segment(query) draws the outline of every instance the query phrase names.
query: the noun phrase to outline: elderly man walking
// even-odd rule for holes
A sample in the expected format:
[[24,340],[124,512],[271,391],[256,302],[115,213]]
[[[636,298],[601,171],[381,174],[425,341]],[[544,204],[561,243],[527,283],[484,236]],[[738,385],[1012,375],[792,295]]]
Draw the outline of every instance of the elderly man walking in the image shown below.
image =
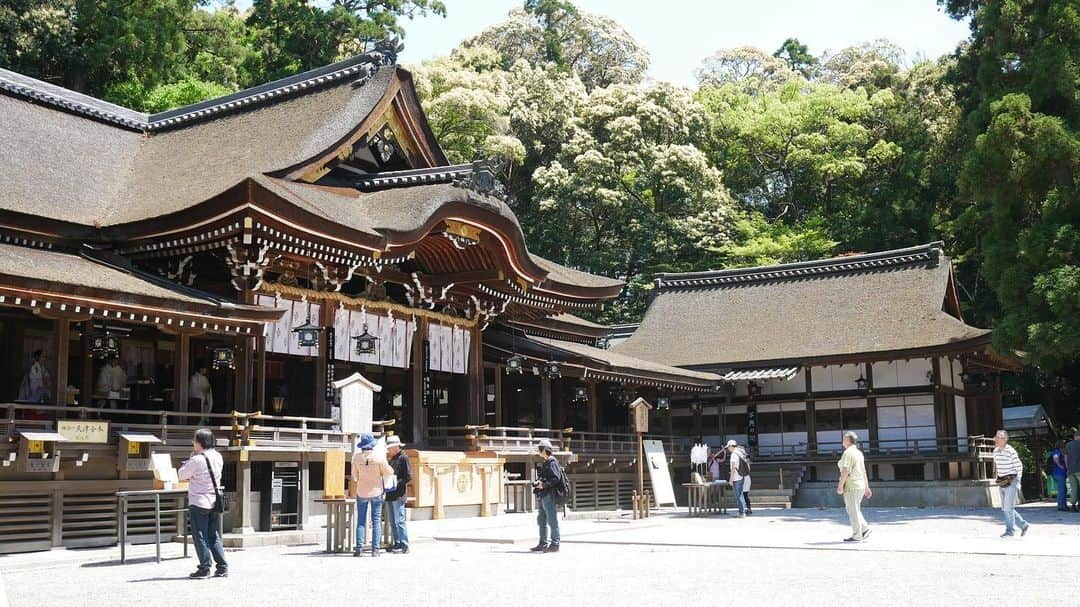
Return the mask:
[[838,465],[840,472],[840,476],[837,488],[837,494],[842,495],[852,529],[852,535],[843,541],[848,542],[861,542],[869,537],[871,530],[861,511],[861,503],[864,497],[869,500],[872,496],[866,473],[863,453],[857,447],[857,434],[851,431],[846,431],[843,436],[844,451]]
[[994,439],[995,447],[993,453],[997,482],[1006,529],[1001,537],[1006,538],[1015,536],[1015,528],[1019,526],[1021,536],[1026,534],[1030,526],[1015,509],[1023,472],[1023,465],[1015,449],[1008,444],[1009,434],[1004,430],[999,430],[995,435]]

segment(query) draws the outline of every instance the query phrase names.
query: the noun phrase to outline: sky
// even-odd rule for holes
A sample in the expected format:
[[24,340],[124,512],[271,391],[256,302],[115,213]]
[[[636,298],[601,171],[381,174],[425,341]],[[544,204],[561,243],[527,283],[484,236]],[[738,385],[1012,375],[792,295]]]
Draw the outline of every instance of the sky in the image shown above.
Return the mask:
[[[646,2],[639,0],[576,0],[575,4],[582,10],[606,15],[618,21],[651,55],[650,77],[683,85],[694,85],[693,71],[705,57],[720,49],[741,46],[756,46],[771,53],[788,37],[796,37],[816,55],[827,49],[835,50],[883,37],[888,38],[906,50],[910,58],[917,55],[933,58],[951,52],[969,33],[967,23],[952,20],[940,10],[934,0],[665,0],[661,2]],[[413,63],[447,54],[461,41],[502,20],[509,11],[523,4],[522,0],[444,0],[447,7],[447,18],[432,16],[403,21],[405,50],[399,60],[403,63]]]
[[[815,55],[886,37],[907,51],[909,59],[920,56],[934,58],[951,52],[969,34],[967,23],[952,20],[939,9],[935,0],[666,0],[646,2],[642,0],[574,0],[580,10],[607,15],[621,24],[651,54],[649,77],[682,85],[695,85],[693,73],[703,59],[719,49],[751,45],[772,53],[789,37],[797,37]],[[522,6],[523,0],[445,0],[447,17],[429,16],[403,20],[405,50],[398,60],[403,64],[415,63],[448,54],[459,42],[504,19],[510,10]],[[250,7],[250,0],[236,0],[240,10]]]

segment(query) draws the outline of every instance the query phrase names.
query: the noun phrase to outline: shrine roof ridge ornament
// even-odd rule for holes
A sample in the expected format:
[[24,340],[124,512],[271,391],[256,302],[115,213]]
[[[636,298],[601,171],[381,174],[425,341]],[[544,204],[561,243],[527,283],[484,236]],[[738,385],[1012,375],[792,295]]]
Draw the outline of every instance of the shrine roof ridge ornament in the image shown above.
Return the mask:
[[332,64],[216,98],[154,114],[141,113],[71,90],[0,68],[0,91],[96,120],[132,130],[148,133],[161,131],[203,121],[225,113],[251,108],[312,91],[351,78],[354,87],[362,85],[372,78],[382,67],[395,65],[398,53],[403,48],[396,38],[381,42],[374,50]]
[[826,259],[775,265],[714,271],[679,273],[662,273],[655,276],[655,283],[659,290],[675,290],[756,284],[873,271],[885,271],[914,266],[935,267],[940,263],[943,255],[943,242],[937,241],[925,245],[881,252],[843,256]]

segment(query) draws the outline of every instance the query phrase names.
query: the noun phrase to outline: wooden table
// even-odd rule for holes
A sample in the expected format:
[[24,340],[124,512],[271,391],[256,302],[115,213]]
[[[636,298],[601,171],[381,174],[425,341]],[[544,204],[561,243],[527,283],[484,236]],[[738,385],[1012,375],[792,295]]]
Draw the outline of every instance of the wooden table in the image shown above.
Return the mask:
[[726,507],[725,496],[728,486],[726,482],[712,482],[703,484],[693,483],[685,483],[681,485],[687,489],[688,497],[688,514],[692,517],[715,513],[726,514]]
[[[126,563],[126,555],[127,528],[129,509],[129,500],[153,497],[155,517],[155,536],[156,562],[161,563],[161,514],[178,514],[178,532],[182,535],[184,544],[183,548],[184,556],[188,557],[187,530],[187,523],[186,519],[187,509],[187,489],[170,489],[168,490],[150,490],[122,491],[116,493],[119,519],[119,542],[121,553],[120,563]],[[183,498],[185,506],[179,509],[161,510],[161,499],[162,495]]]
[[347,552],[352,550],[355,525],[354,522],[355,498],[318,498],[316,502],[326,504],[326,552],[331,553]]

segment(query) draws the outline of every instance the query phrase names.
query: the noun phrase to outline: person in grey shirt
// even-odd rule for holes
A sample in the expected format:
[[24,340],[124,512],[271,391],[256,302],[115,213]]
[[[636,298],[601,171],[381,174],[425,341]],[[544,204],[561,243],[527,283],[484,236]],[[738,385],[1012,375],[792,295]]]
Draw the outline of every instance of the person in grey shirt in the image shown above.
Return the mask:
[[1073,503],[1071,508],[1073,512],[1080,512],[1080,430],[1074,432],[1073,440],[1066,444],[1066,461],[1068,484],[1073,497]]

